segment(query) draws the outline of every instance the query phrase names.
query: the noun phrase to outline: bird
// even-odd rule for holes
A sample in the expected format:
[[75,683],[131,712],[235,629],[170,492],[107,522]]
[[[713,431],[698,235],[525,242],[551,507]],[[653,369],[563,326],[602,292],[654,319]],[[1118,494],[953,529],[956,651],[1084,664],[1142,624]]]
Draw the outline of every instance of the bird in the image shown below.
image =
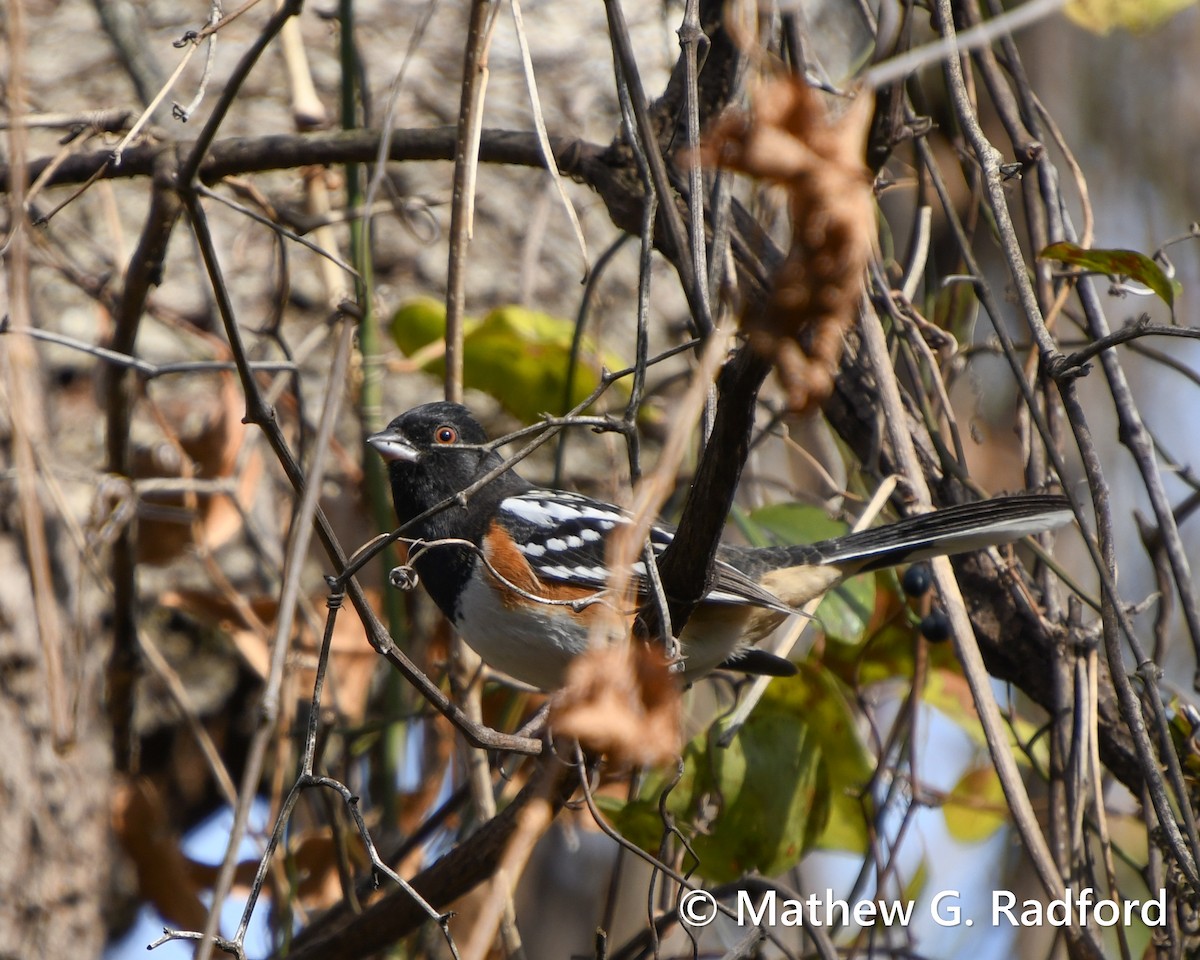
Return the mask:
[[[439,401],[411,408],[366,440],[386,461],[395,510],[409,548],[409,560],[424,590],[486,664],[539,690],[552,691],[563,686],[568,665],[589,646],[589,627],[609,580],[605,549],[612,533],[632,519],[621,507],[574,492],[537,486],[508,466],[474,416],[461,404]],[[679,636],[680,662],[675,666],[687,684],[721,667],[752,673],[788,676],[796,667],[754,645],[799,608],[849,576],[927,558],[972,551],[1054,529],[1074,518],[1067,497],[1052,494],[1021,494],[958,505],[811,544],[760,547],[720,544],[712,584]],[[670,545],[676,529],[665,523],[652,526],[648,543],[657,557]],[[645,561],[637,561],[628,572],[643,598],[649,588]],[[492,472],[495,478],[466,495],[458,496]]]

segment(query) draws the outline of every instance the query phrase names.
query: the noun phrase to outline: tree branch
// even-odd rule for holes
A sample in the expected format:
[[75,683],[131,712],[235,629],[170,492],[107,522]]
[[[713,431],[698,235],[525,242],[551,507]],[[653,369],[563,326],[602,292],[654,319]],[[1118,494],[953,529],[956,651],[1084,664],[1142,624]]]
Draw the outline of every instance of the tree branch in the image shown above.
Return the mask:
[[[549,752],[535,773],[513,801],[466,840],[416,876],[411,885],[424,901],[440,911],[490,877],[495,871],[526,807],[539,798],[551,804],[555,815],[572,795],[577,782],[571,771]],[[395,890],[347,920],[346,911],[331,910],[301,931],[291,943],[287,960],[350,960],[373,955],[417,929],[429,915],[405,890]]]
[[[210,185],[223,177],[317,165],[376,162],[382,134],[376,130],[354,130],[228,138],[213,142],[197,171],[200,181]],[[394,130],[388,156],[393,161],[453,160],[455,127]],[[544,161],[534,133],[490,129],[483,131],[480,152],[481,161],[544,168]],[[111,180],[141,178],[151,175],[158,157],[169,152],[189,153],[194,140],[163,143],[143,142],[124,150],[120,166],[104,171],[98,179]],[[573,138],[555,137],[549,138],[561,172],[576,179],[586,178],[603,148]],[[111,158],[111,151],[91,151],[68,157],[47,179],[43,187],[87,183]],[[56,157],[40,157],[28,164],[31,183],[56,161]],[[0,163],[0,194],[10,191],[10,165]]]

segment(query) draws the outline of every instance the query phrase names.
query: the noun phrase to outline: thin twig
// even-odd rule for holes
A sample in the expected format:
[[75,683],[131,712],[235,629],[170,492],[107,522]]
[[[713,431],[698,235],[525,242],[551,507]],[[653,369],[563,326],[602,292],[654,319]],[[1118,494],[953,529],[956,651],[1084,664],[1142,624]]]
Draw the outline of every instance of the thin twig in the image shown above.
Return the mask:
[[547,130],[539,96],[527,37],[524,26],[519,0],[510,0],[510,7],[512,12],[538,143],[542,152],[546,169],[570,223],[579,247],[584,268],[583,281],[588,280],[589,264],[586,240],[574,206],[569,197],[555,159]]
[[355,278],[359,278],[360,274],[354,267],[335,253],[316,243],[288,229],[276,221],[269,218],[200,184],[196,189],[201,195],[219,202],[268,227],[279,235],[300,244],[335,265]]
[[605,0],[619,89],[623,86],[627,89],[629,102],[636,121],[636,134],[645,152],[673,255],[672,262],[678,272],[693,318],[702,337],[707,337],[712,331],[712,321],[706,309],[707,291],[702,293],[697,286],[698,277],[691,265],[687,235],[670,181],[658,136],[647,108],[647,99],[640,78],[620,0]]
[[[21,543],[26,553],[33,604],[32,614],[42,656],[51,736],[55,749],[62,751],[73,738],[69,714],[69,697],[64,674],[64,636],[53,574],[57,557],[51,542],[41,497],[35,447],[44,444],[47,434],[46,399],[40,387],[37,354],[30,343],[22,339],[0,357],[0,366],[10,406],[10,426]],[[10,310],[24,328],[32,324],[31,289],[31,240],[25,207],[27,134],[20,121],[11,125],[6,138],[13,164],[14,180],[5,253]],[[11,7],[8,37],[11,59],[8,74],[9,102],[14,113],[18,113],[26,101],[26,76],[27,38],[22,11]]]
[[[299,13],[303,0],[284,0],[237,63],[225,83],[209,117],[205,123],[186,157],[180,164],[178,174],[178,184],[189,185],[193,182],[227,114],[249,74],[266,48],[282,28],[286,21]],[[240,10],[227,17],[215,27],[207,30],[218,29],[240,14]],[[243,10],[254,4],[258,0],[249,0]],[[201,31],[200,39],[207,35],[206,31]]]
[[[131,369],[147,381],[164,376],[178,374],[229,371],[236,370],[236,365],[231,361],[182,361],[157,364],[133,356],[85,342],[66,335],[34,327],[20,328],[10,326],[6,318],[0,318],[0,334],[23,334],[37,340],[58,344],[102,360],[115,367]],[[296,372],[296,364],[289,361],[251,361],[250,368],[257,371],[275,372],[279,371]]]
[[[172,109],[172,116],[185,124],[193,113],[198,109],[204,98],[211,77],[216,55],[216,50],[218,38],[214,31],[207,36],[207,54],[201,77],[192,100],[186,106],[182,106],[177,102],[173,102]],[[210,8],[209,26],[215,26],[220,20],[220,4],[214,0]]]
[[1148,315],[1142,315],[1139,319],[1132,321],[1119,329],[1100,337],[1077,351],[1062,358],[1055,373],[1081,367],[1094,357],[1111,348],[1147,336],[1161,336],[1200,340],[1200,329],[1173,325],[1150,324]]
[[199,31],[186,36],[183,40],[198,42],[204,40],[210,35],[224,28],[258,4],[259,0],[246,0],[242,5],[215,23],[211,23]]
[[[638,144],[631,128],[627,127],[644,190],[641,241],[641,254],[639,264],[634,369],[630,391],[623,418],[630,470],[630,482],[636,484],[640,479],[640,439],[635,426],[644,397],[649,338],[649,320],[654,248],[653,237],[659,198],[652,188],[644,152]],[[670,650],[668,659],[675,660],[677,651]],[[623,104],[623,114],[627,114],[627,107]]]
[[418,47],[424,38],[431,18],[437,7],[438,0],[427,0],[410,34],[404,56],[389,89],[374,170],[366,192],[364,207],[372,208],[381,186],[387,174],[387,161],[393,136],[396,107],[408,67]]
[[995,40],[1050,17],[1065,5],[1066,0],[1029,0],[1024,4],[954,37],[947,37],[907,51],[903,54],[889,59],[869,69],[860,80],[867,89],[879,89],[902,80],[926,66],[956,57],[960,51],[967,51],[991,44]]
[[683,20],[678,32],[685,75],[684,84],[688,172],[689,246],[692,268],[697,284],[697,298],[703,309],[702,330],[712,324],[708,259],[706,249],[704,197],[704,180],[700,154],[700,131],[698,82],[699,60],[707,52],[709,41],[701,26],[699,16],[699,0],[687,0]]
[[482,128],[483,106],[488,77],[487,56],[499,0],[472,0],[463,60],[463,74],[456,139],[446,298],[445,399],[461,403],[463,386],[463,349],[467,246],[473,234],[475,188]]
[[187,50],[173,72],[157,95],[148,105],[116,147],[109,154],[108,159],[112,167],[117,168],[121,166],[124,151],[150,120],[154,112],[162,102],[182,74],[188,63],[198,48],[193,44]]
[[[563,394],[562,409],[569,409],[574,394],[574,388],[589,312],[594,301],[597,285],[615,256],[630,238],[630,234],[622,233],[601,254],[594,265],[589,271],[576,315]],[[553,482],[555,486],[561,485],[569,432],[564,431],[555,452],[555,463]]]

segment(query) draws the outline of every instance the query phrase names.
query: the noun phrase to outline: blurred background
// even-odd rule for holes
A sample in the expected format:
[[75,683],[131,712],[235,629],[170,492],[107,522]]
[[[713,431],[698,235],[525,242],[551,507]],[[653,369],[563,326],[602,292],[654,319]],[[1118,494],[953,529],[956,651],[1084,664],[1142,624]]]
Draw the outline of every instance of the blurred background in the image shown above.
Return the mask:
[[[0,955],[139,957],[165,926],[202,930],[228,840],[235,796],[254,795],[220,929],[232,937],[273,817],[293,780],[307,718],[329,563],[317,548],[306,559],[296,626],[277,687],[279,715],[262,721],[294,498],[274,455],[251,425],[194,232],[174,227],[139,324],[124,324],[125,276],[152,211],[149,179],[115,173],[88,187],[28,185],[24,197],[33,225],[5,249],[0,518],[0,672],[0,762],[0,945]],[[413,404],[441,397],[453,164],[422,159],[349,174],[343,165],[296,166],[281,149],[278,162],[225,178],[204,201],[226,286],[254,360],[273,362],[259,381],[302,462],[332,391],[343,399],[320,496],[341,545],[351,552],[395,521],[375,500],[361,436]],[[819,710],[843,739],[824,734],[821,778],[840,749],[843,780],[821,780],[832,819],[787,806],[786,829],[826,839],[798,865],[773,846],[761,858],[796,890],[918,899],[949,888],[977,906],[999,887],[1040,895],[1012,832],[951,653],[929,653],[942,686],[913,716],[903,777],[872,782],[886,870],[864,870],[865,825],[850,826],[847,784],[865,782],[913,683],[912,627],[894,578],[874,581],[822,613],[810,672],[765,707],[768,719]],[[578,231],[546,170],[484,162],[479,170],[465,280],[467,399],[495,437],[563,408],[569,356],[577,355],[573,401],[635,358],[641,253],[589,186],[562,178]],[[1197,327],[1198,258],[1195,233],[1199,13],[1188,8],[1152,30],[1098,34],[1054,13],[1016,35],[1030,84],[1071,153],[1048,143],[1077,230],[1094,214],[1091,245],[1165,254],[1181,290],[1173,315],[1160,300],[1099,282],[1113,328],[1147,311],[1155,322]],[[392,123],[397,135],[457,122],[469,2],[311,2],[255,67],[220,126],[219,141]],[[3,163],[111,151],[188,51],[173,44],[211,16],[207,3],[14,0],[4,8]],[[383,856],[410,877],[486,817],[466,801],[467,750],[371,649],[359,624],[339,617],[321,726],[322,763],[357,795]],[[598,829],[586,810],[563,814],[535,851],[515,901],[527,957],[595,956],[598,923],[616,947],[672,906],[662,880]],[[872,487],[819,416],[788,417],[772,380],[731,534],[751,541],[829,536],[825,513],[853,514]],[[947,379],[975,478],[992,494],[1027,483],[1018,394],[978,305],[948,303],[961,265],[944,217],[934,211],[927,270],[912,298],[968,355]],[[606,146],[622,129],[605,5],[532,0],[519,6],[542,118],[551,136]],[[1191,703],[1196,662],[1172,589],[1163,591],[1137,521],[1151,516],[1136,465],[1120,443],[1110,386],[1095,371],[1081,383],[1114,509],[1119,587],[1163,670],[1162,694]],[[308,793],[296,809],[244,944],[249,958],[274,956],[322,910],[344,902],[345,878],[366,875],[354,824],[336,798]],[[1195,558],[1195,345],[1171,338],[1123,358],[1139,411],[1152,437],[1189,557]],[[810,76],[838,88],[872,58],[877,4],[801,2],[759,6],[757,35],[744,5],[730,6],[748,50],[786,60],[777,27],[800,24]],[[194,138],[272,10],[260,3],[199,47],[129,150]],[[1050,951],[1056,930],[991,930],[977,911],[975,928],[943,929],[922,921],[900,936],[844,933],[845,949],[986,958]],[[613,500],[628,490],[630,454],[618,434],[575,431],[522,467],[530,475]],[[488,52],[484,128],[530,132],[535,124],[513,5],[499,5]],[[387,565],[372,563],[360,578],[417,663],[441,677],[453,640],[423,596],[384,590]],[[640,79],[651,100],[667,87],[679,56],[680,2],[624,5]],[[341,299],[362,297],[349,270],[263,224],[265,218],[361,269],[369,248],[369,303],[379,342],[356,354],[345,382],[328,383]],[[901,147],[880,173],[882,260],[902,264],[917,209],[914,165]],[[670,262],[650,260],[648,350],[653,357],[689,341],[690,307]],[[683,352],[653,366],[636,420],[651,465],[695,363]],[[613,823],[649,850],[662,833],[648,777],[636,804],[619,777],[599,786]],[[938,159],[957,172],[963,146],[935,65],[920,75]],[[1109,784],[1118,841],[1138,864],[1149,855],[1135,799]],[[488,722],[511,731],[541,700],[493,683],[482,701]],[[777,243],[787,240],[786,203],[777,190],[741,186],[738,195]],[[687,735],[699,734],[733,702],[734,690],[717,682],[692,692]],[[979,226],[976,254],[1012,311],[1011,331],[1028,345],[997,246]],[[1013,687],[995,684],[1018,737],[1030,742],[1042,718]],[[142,362],[127,408],[118,408],[119,368],[95,347],[133,354]],[[1098,590],[1080,541],[1064,536],[1058,552],[1086,592]],[[979,218],[979,184],[958,172],[948,178],[957,210]],[[699,954],[718,956],[745,935],[721,920],[704,934]],[[740,873],[715,842],[698,878],[714,883]],[[446,942],[425,931],[396,955],[442,955]],[[371,191],[370,233],[355,240],[351,214]],[[903,43],[933,39],[927,13],[916,12]],[[982,91],[980,112],[994,143],[1008,143]],[[113,470],[115,425],[127,441],[128,472]],[[620,416],[629,393],[618,385],[597,406]],[[691,955],[691,942],[674,928],[662,954]],[[1070,315],[1060,330],[1064,351],[1085,343]],[[809,790],[815,759],[780,792]],[[466,929],[483,895],[455,905]],[[1076,456],[1064,441],[1073,474],[1062,481],[1083,488]],[[194,947],[173,941],[155,955],[187,956]],[[1136,954],[1150,942],[1145,929],[1130,933]],[[775,951],[806,946],[796,931]]]

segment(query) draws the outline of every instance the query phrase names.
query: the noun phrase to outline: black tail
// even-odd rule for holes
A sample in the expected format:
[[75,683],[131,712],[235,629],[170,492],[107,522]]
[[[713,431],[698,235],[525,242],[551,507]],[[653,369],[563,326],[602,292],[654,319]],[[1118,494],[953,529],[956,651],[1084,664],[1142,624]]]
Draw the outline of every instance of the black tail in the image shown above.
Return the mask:
[[1074,518],[1069,499],[1060,495],[1017,495],[950,507],[814,544],[808,550],[818,552],[821,563],[867,571],[937,556],[951,555],[1003,544],[1062,526]]

